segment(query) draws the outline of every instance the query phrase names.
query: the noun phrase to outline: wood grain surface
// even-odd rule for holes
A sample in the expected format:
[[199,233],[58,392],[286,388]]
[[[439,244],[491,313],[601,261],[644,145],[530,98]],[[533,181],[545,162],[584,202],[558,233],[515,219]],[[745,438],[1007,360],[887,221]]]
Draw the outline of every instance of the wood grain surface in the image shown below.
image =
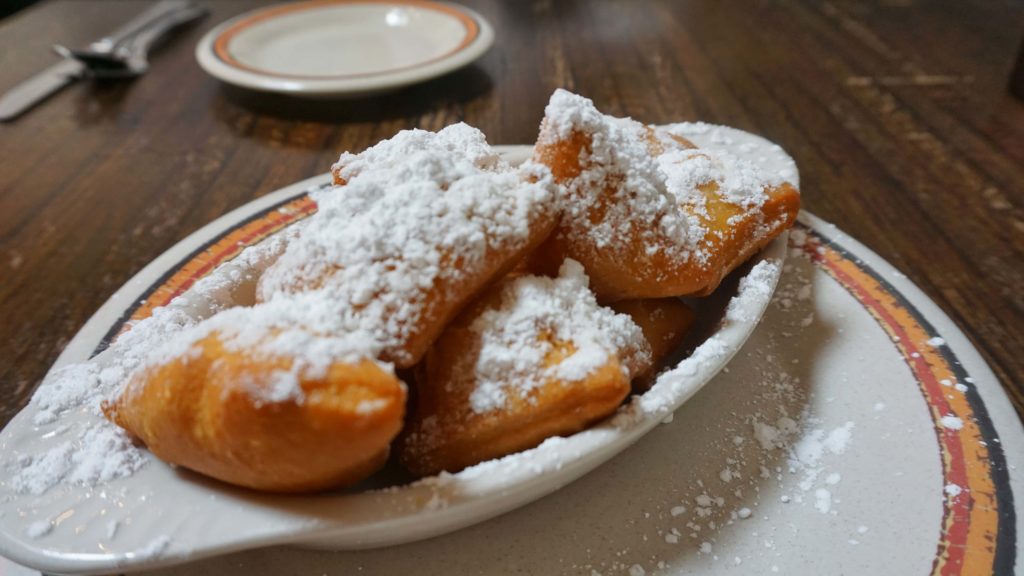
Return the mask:
[[[394,94],[357,101],[305,102],[235,90],[202,73],[193,56],[195,44],[207,29],[260,3],[213,0],[210,17],[180,33],[153,55],[150,73],[132,82],[75,84],[14,123],[0,125],[0,426],[13,416],[77,329],[122,283],[174,243],[225,212],[287,184],[325,171],[342,150],[357,151],[406,127],[437,129],[461,119],[482,129],[494,144],[531,143],[550,91],[561,86],[590,96],[603,111],[656,123],[696,119],[731,125],[763,135],[784,146],[800,164],[805,207],[853,235],[903,271],[958,323],[984,355],[1023,414],[1024,393],[1024,104],[1005,89],[1024,28],[1024,9],[1006,2],[885,0],[877,2],[561,1],[466,0],[492,23],[498,35],[494,49],[469,68]],[[140,10],[143,4],[119,0],[66,0],[41,3],[0,22],[0,92],[53,62],[50,44],[85,45]]]

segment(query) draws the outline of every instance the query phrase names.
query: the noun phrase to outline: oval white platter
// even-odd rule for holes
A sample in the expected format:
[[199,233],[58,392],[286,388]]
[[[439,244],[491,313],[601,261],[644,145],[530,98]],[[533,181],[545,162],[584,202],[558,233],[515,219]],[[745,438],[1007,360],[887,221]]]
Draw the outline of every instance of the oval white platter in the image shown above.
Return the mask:
[[[166,465],[153,458],[137,473],[96,486],[63,483],[39,495],[19,493],[11,487],[19,458],[37,456],[67,443],[79,450],[76,432],[100,417],[92,407],[67,412],[55,423],[36,426],[31,419],[38,408],[31,402],[0,434],[0,454],[5,455],[0,475],[0,554],[27,566],[58,573],[97,573],[155,568],[239,550],[285,543],[336,549],[372,548],[421,540],[492,518],[550,493],[580,477],[628,447],[672,413],[721,370],[751,334],[770,299],[787,251],[785,234],[755,257],[732,294],[719,295],[720,315],[706,330],[707,336],[688,357],[661,374],[649,392],[633,398],[608,420],[571,437],[550,439],[537,448],[451,474],[382,489],[309,496],[274,496],[238,489]],[[154,288],[175,280],[174,271],[189,269],[189,263],[208,255],[234,231],[292,215],[309,189],[329,183],[329,175],[321,175],[274,192],[213,221],[156,259],[123,287],[89,320],[55,364],[55,368],[89,358],[108,334],[115,333],[144,297],[155,298]],[[778,146],[756,136],[730,128],[688,124],[685,135],[703,148],[726,149],[796,182],[796,165]],[[522,162],[532,152],[530,146],[498,146],[498,150],[512,163]],[[242,259],[226,263],[210,274],[227,277],[239,271]],[[190,302],[187,307],[201,315],[203,306]]]
[[552,495],[484,523],[441,537],[395,547],[339,553],[284,547],[249,550],[157,571],[154,576],[275,576],[281,574],[344,575],[557,574],[734,576],[738,574],[818,576],[822,574],[976,575],[1021,573],[1024,533],[1018,527],[1024,512],[1024,429],[1001,385],[967,338],[943,312],[897,270],[836,227],[804,212],[790,235],[791,250],[771,304],[747,343],[715,379],[630,449]]
[[312,97],[356,97],[387,91],[442,75],[462,67],[477,59],[494,44],[494,32],[488,22],[473,10],[454,4],[421,0],[310,0],[261,8],[227,21],[208,32],[197,45],[196,56],[203,69],[223,81],[250,89]]

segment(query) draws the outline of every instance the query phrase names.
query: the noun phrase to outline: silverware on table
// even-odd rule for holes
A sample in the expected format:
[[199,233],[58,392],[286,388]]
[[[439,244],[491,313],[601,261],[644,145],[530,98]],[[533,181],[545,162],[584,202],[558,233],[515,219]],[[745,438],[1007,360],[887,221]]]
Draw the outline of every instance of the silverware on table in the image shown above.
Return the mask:
[[148,69],[147,52],[160,38],[174,27],[203,16],[208,11],[197,6],[190,0],[161,0],[116,30],[91,44],[85,49],[75,50],[60,46],[53,47],[64,59],[16,85],[0,98],[0,121],[7,121],[15,118],[70,83],[84,77],[125,78],[140,75]]

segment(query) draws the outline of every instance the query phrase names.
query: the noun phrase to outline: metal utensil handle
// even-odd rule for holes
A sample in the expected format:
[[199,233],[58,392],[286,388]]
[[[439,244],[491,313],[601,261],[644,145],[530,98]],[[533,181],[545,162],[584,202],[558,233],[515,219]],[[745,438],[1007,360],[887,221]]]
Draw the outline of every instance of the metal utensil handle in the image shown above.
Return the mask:
[[161,0],[109,34],[89,45],[93,50],[104,51],[111,50],[121,43],[131,38],[135,35],[171,13],[188,8],[193,7],[191,0]]
[[190,21],[203,16],[207,13],[207,9],[197,6],[190,6],[167,15],[159,20],[137,32],[131,39],[127,49],[133,59],[140,56],[145,57],[152,45],[168,31],[173,28]]

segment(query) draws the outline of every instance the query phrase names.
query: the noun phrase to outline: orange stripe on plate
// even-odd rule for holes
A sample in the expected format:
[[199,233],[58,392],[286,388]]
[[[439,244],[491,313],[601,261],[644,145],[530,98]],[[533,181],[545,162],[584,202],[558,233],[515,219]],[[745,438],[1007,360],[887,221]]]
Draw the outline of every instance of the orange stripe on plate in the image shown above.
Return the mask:
[[[472,17],[452,6],[426,0],[310,0],[308,1],[282,5],[258,11],[230,26],[214,40],[213,49],[215,55],[227,64],[240,69],[263,75],[283,78],[317,80],[361,78],[402,71],[424,66],[447,58],[463,50],[479,36],[479,26]],[[466,34],[457,46],[448,52],[432,59],[405,66],[368,73],[333,75],[329,76],[288,74],[261,69],[240,62],[231,54],[229,47],[232,39],[246,29],[258,23],[294,12],[325,7],[345,4],[392,4],[403,5],[441,12],[457,19],[465,28]]]
[[130,317],[133,322],[150,316],[155,308],[164,306],[218,266],[232,259],[248,246],[252,246],[285,227],[306,217],[316,211],[316,205],[308,196],[304,195],[231,231],[211,246],[180,267],[172,276],[154,291],[150,296]]
[[[995,537],[999,528],[999,514],[988,449],[981,431],[974,418],[973,410],[964,393],[957,389],[955,372],[939,349],[926,343],[938,335],[925,329],[895,294],[891,293],[864,267],[822,242],[808,229],[808,241],[803,247],[813,260],[853,295],[891,337],[916,379],[929,408],[937,436],[944,475],[943,485],[958,485],[963,492],[955,495],[941,492],[944,504],[941,535],[932,572],[936,576],[970,575],[992,573],[995,558]],[[963,424],[959,430],[943,426],[942,417],[957,417]]]

